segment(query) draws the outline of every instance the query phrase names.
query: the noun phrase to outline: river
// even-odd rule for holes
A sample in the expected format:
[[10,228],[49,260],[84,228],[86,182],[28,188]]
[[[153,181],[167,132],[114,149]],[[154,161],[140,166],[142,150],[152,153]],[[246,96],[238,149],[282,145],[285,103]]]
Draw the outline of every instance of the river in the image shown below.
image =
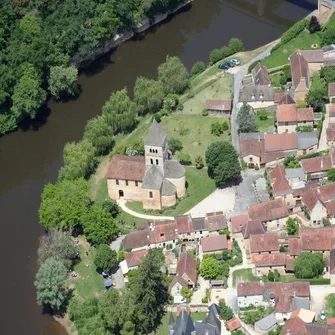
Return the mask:
[[247,49],[256,48],[275,39],[292,24],[305,16],[316,7],[316,1],[252,0],[195,0],[191,9],[180,12],[167,21],[135,39],[128,41],[81,73],[79,80],[82,90],[80,97],[76,100],[64,103],[50,101],[45,115],[33,124],[14,133],[5,136],[0,139],[0,211],[1,215],[0,256],[2,271],[1,276],[0,333],[8,335],[34,335],[39,334],[62,335],[66,332],[36,305],[33,282],[36,271],[36,253],[39,237],[44,230],[38,223],[38,211],[43,185],[56,180],[58,170],[62,164],[62,150],[66,142],[79,140],[88,119],[100,113],[101,107],[111,92],[126,86],[131,90],[137,76],[155,77],[157,66],[164,61],[167,55],[178,55],[189,69],[195,61],[201,60],[207,62],[210,50],[225,45],[232,36],[242,38]]

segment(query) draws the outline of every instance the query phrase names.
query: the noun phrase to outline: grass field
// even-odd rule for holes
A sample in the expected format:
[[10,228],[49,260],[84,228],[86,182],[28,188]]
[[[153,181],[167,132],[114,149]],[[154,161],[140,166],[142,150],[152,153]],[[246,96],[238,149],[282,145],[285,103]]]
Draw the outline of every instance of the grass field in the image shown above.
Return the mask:
[[253,269],[241,269],[239,270],[235,270],[233,273],[233,284],[234,288],[236,286],[238,282],[247,281],[258,281],[261,279],[253,275],[252,270]]
[[95,253],[95,248],[91,247],[85,238],[79,238],[80,243],[79,243],[78,247],[81,259],[79,263],[74,266],[74,270],[79,276],[68,280],[70,286],[74,285],[76,294],[83,299],[87,299],[95,296],[96,297],[100,296],[105,290],[104,285],[104,280],[102,276],[96,272],[95,267],[93,262]]
[[270,112],[267,112],[268,117],[269,118],[265,120],[261,120],[258,113],[256,115],[256,122],[259,132],[267,132],[269,127],[274,126],[275,116],[275,114]]
[[[175,216],[180,215],[185,213],[195,206],[198,203],[214,191],[216,187],[214,181],[208,177],[206,169],[198,170],[192,167],[187,167],[186,170],[187,192],[189,196],[181,200],[178,204],[175,209],[168,209],[164,211],[163,216]],[[127,207],[139,213],[144,213],[143,206],[141,202],[128,202]]]
[[[155,332],[156,335],[167,335],[168,333],[168,324],[170,316],[170,314],[168,311],[164,316],[161,321],[161,325],[159,326]],[[190,314],[192,315],[191,316],[193,320],[194,321],[200,321],[204,320],[207,314],[208,313],[202,312],[194,312]],[[176,319],[176,313],[173,313],[174,317],[175,321]]]
[[289,63],[288,58],[291,55],[298,49],[311,49],[311,44],[318,44],[320,47],[320,42],[321,42],[319,33],[310,34],[308,30],[304,30],[304,31],[300,33],[297,37],[293,39],[284,45],[281,46],[277,49],[273,51],[269,57],[266,58],[261,62],[265,65],[270,69],[275,67]]
[[280,85],[280,80],[281,76],[280,72],[276,72],[276,73],[270,75],[272,83],[273,86],[275,87],[279,87]]

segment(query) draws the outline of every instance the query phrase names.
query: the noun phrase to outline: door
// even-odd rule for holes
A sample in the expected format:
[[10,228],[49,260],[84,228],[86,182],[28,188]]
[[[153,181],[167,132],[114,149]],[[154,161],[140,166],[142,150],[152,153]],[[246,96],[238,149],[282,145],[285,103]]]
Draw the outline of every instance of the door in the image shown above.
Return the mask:
[[123,190],[119,190],[119,198],[120,198],[124,197],[124,193]]

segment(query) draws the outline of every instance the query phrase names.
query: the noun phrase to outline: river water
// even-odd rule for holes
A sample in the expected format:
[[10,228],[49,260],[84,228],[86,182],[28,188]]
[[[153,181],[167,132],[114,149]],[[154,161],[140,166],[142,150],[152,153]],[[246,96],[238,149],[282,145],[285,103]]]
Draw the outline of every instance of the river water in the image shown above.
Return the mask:
[[100,113],[101,107],[112,91],[126,87],[131,89],[137,76],[155,77],[157,66],[164,61],[167,55],[178,55],[189,69],[195,61],[201,60],[207,62],[210,49],[225,45],[232,36],[242,38],[247,49],[256,48],[277,38],[291,25],[316,8],[316,1],[252,0],[195,0],[192,7],[179,13],[160,25],[133,40],[127,42],[114,51],[96,62],[88,69],[81,73],[79,81],[83,92],[77,100],[64,103],[49,102],[48,109],[38,121],[0,139],[0,220],[1,224],[0,245],[1,278],[0,333],[8,335],[32,335],[41,334],[62,335],[66,333],[49,315],[44,315],[35,302],[34,278],[36,271],[36,253],[39,237],[44,230],[38,223],[38,211],[41,192],[44,184],[55,181],[62,162],[62,149],[66,142],[79,140],[88,119]]

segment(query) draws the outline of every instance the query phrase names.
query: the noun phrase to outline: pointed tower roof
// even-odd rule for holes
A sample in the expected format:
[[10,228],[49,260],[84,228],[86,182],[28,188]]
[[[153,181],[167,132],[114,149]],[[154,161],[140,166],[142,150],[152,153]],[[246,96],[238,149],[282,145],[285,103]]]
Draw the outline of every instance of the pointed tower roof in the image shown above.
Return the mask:
[[211,304],[213,305],[209,306],[209,312],[203,322],[212,326],[215,327],[216,331],[217,334],[221,334],[221,320],[220,322],[219,317],[218,306],[215,304]]
[[166,139],[166,135],[155,119],[154,118],[148,135],[146,140],[145,145],[161,147],[164,143]]
[[168,325],[169,329],[173,329],[174,328],[175,320],[173,315],[171,311],[170,314],[169,321]]
[[176,324],[174,330],[174,335],[191,335],[195,330],[195,329],[192,318],[191,317],[184,308],[182,310],[178,317],[177,316]]

